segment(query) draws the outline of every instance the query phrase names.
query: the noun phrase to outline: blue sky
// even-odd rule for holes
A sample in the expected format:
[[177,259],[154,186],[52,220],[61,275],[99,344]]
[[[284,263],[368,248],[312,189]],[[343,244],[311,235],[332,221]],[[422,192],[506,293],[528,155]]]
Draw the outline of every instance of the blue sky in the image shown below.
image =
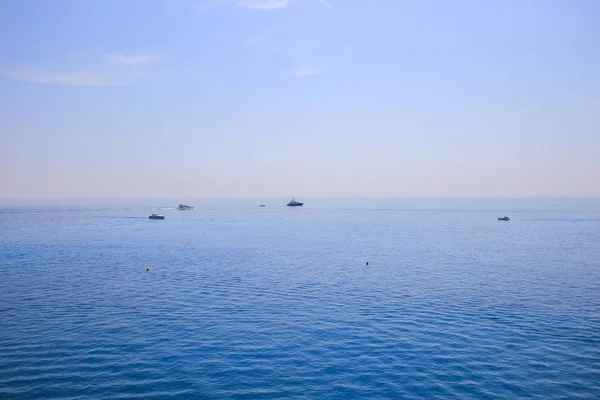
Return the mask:
[[457,1],[345,0],[184,0],[176,1],[122,0],[6,0],[0,6],[0,197],[274,196],[480,196],[485,197],[600,196],[600,2],[593,0]]

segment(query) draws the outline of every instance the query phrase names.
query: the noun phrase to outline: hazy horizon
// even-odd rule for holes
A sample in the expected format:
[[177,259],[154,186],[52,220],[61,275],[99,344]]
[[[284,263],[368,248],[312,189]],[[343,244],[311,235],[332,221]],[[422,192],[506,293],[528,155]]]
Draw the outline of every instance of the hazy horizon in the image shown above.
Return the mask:
[[277,196],[261,196],[257,195],[245,196],[173,196],[126,197],[113,197],[107,196],[101,197],[0,197],[0,203],[7,204],[12,201],[23,201],[27,202],[48,201],[54,201],[63,202],[67,201],[88,202],[94,201],[105,202],[140,201],[167,201],[171,202],[175,205],[182,203],[187,204],[194,201],[226,201],[230,200],[234,201],[241,200],[265,201],[274,200],[280,202],[284,205],[291,199],[306,201],[321,200],[368,200],[429,201],[537,201],[595,201],[600,200],[599,196],[572,196],[554,197],[550,196],[510,197],[461,196],[373,196],[317,195],[307,196],[303,195]]
[[237,0],[127,1],[24,0],[0,3],[0,143],[0,199],[186,198],[255,197],[547,198],[600,198],[600,74],[600,3],[592,0],[479,2],[474,0],[420,2],[339,0]]

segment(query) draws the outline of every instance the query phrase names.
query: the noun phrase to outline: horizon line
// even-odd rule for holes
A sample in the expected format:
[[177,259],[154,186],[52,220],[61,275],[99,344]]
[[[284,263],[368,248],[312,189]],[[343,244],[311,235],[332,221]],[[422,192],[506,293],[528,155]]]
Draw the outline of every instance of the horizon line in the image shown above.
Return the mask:
[[117,200],[150,199],[179,199],[183,198],[194,199],[232,199],[255,198],[286,198],[290,197],[305,198],[362,198],[369,199],[377,198],[400,199],[426,199],[430,200],[441,199],[479,199],[484,200],[505,199],[510,200],[533,199],[593,199],[600,200],[600,195],[545,195],[503,196],[463,195],[448,195],[442,196],[420,195],[303,195],[298,195],[211,195],[206,195],[188,196],[184,195],[152,196],[67,196],[63,197],[51,196],[33,196],[29,197],[25,196],[0,196],[0,201],[13,200]]

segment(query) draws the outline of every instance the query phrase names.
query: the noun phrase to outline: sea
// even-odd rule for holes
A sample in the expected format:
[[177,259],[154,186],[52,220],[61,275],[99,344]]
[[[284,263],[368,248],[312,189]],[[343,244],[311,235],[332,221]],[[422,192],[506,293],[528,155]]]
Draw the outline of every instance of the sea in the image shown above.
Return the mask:
[[[3,201],[0,205],[0,399],[600,399],[600,199],[466,199],[332,198],[304,197],[304,207],[286,207],[289,198],[274,198]],[[178,202],[192,203],[195,210],[177,211]],[[152,211],[164,214],[165,220],[149,220]]]

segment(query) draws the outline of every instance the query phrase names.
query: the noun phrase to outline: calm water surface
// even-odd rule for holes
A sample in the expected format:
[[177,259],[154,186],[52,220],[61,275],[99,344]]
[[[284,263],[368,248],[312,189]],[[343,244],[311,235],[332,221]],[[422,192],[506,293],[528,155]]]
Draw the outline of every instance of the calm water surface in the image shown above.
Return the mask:
[[[303,198],[304,208],[285,207],[286,199],[193,200],[196,210],[176,211],[178,200],[104,201],[0,204],[0,398],[39,399],[193,398],[198,399],[287,398],[304,399],[429,399],[600,398],[600,200],[440,200]],[[164,221],[148,220],[149,213],[158,211],[167,215]],[[512,217],[510,222],[496,221],[503,214]]]

